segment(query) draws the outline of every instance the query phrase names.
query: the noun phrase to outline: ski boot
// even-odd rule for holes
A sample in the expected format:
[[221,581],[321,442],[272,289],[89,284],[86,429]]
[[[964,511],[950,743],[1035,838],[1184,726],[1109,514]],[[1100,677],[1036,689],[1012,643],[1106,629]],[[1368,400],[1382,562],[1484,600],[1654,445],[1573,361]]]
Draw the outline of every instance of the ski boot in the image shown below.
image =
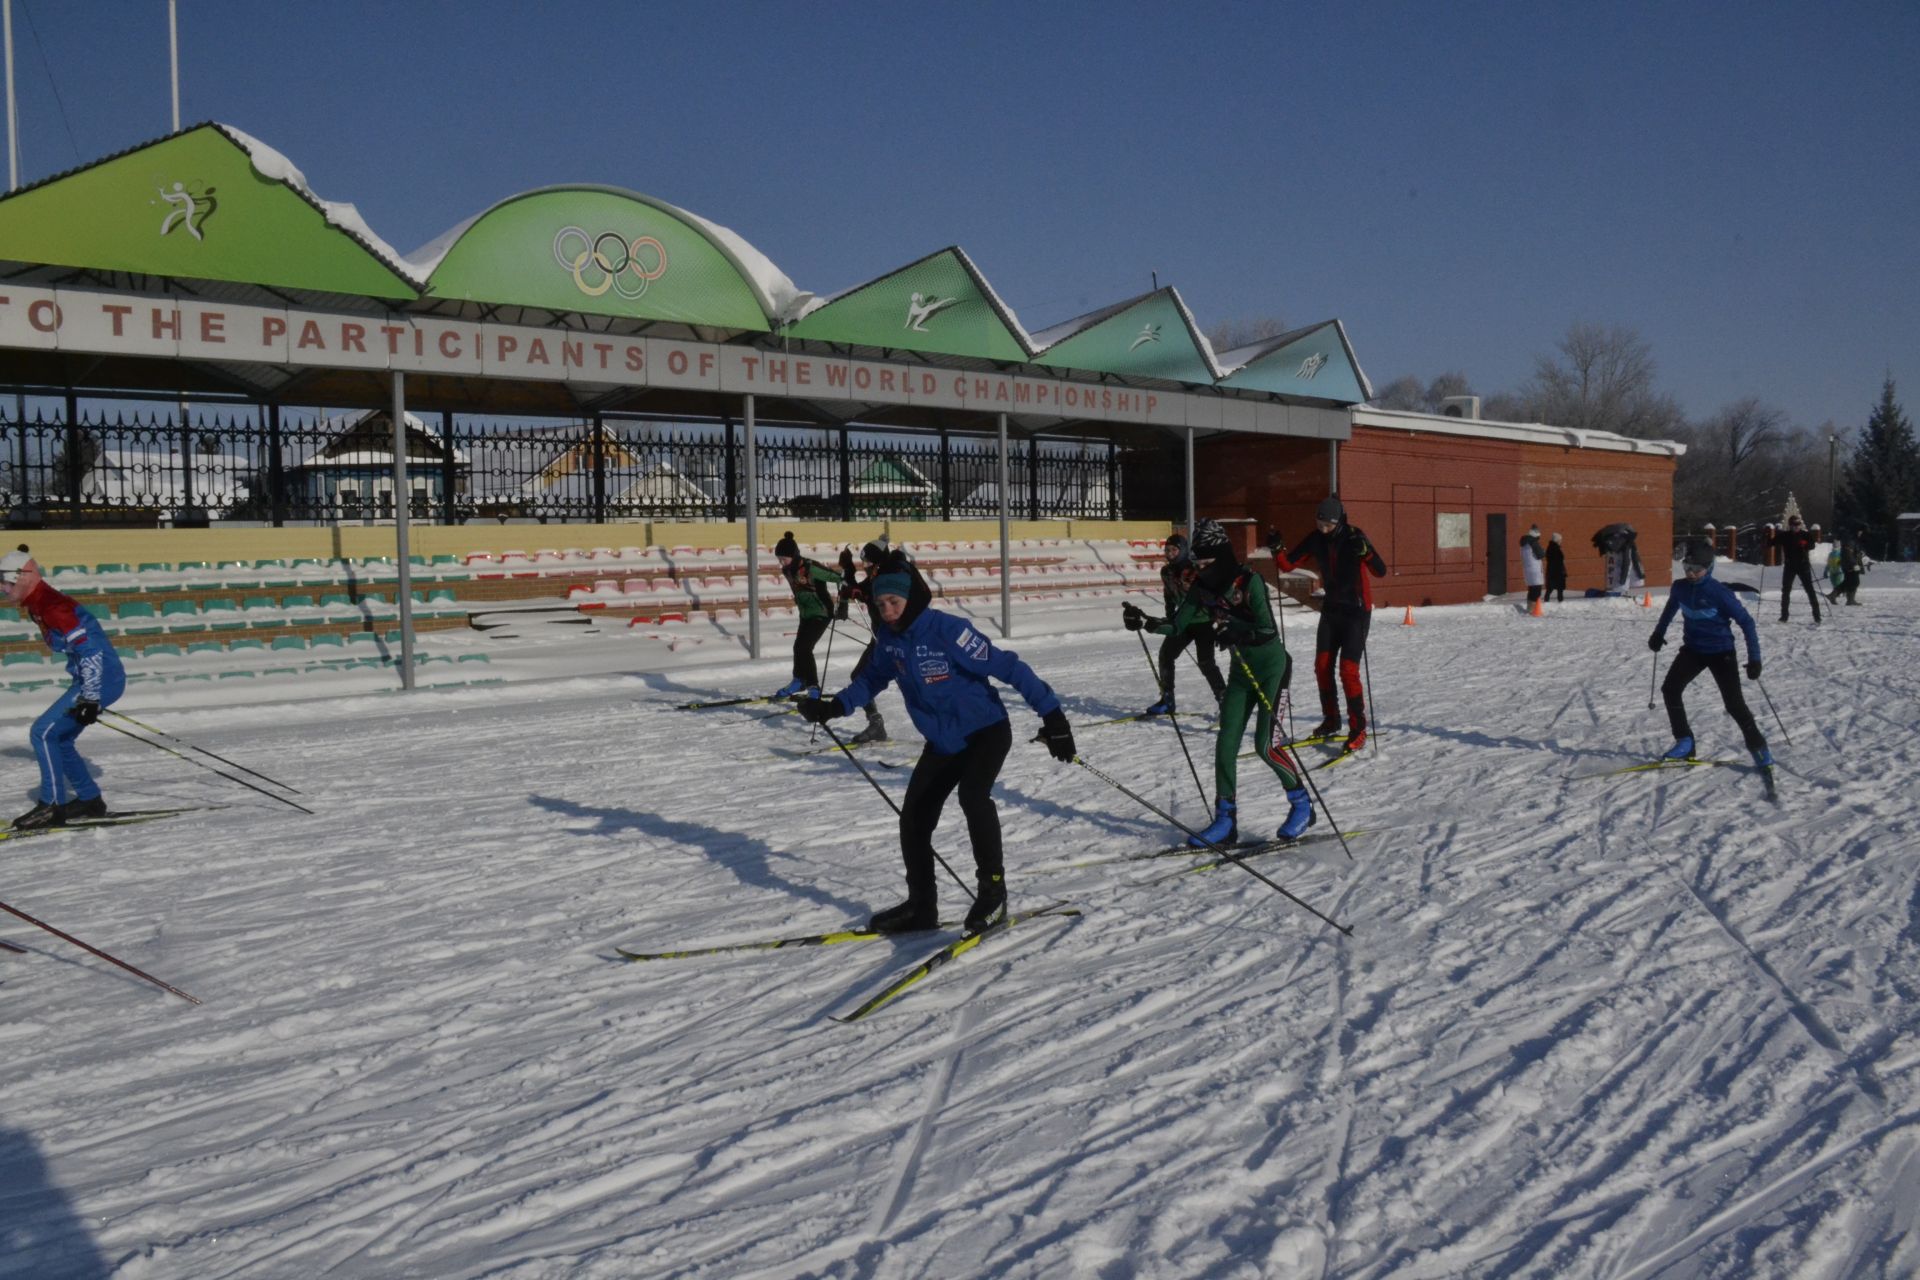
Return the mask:
[[888,741],[888,737],[882,716],[869,705],[867,713],[867,721],[864,727],[848,739],[849,745]]
[[1755,765],[1763,770],[1771,768],[1774,763],[1769,747],[1763,746],[1751,749],[1751,755]]
[[1672,747],[1659,758],[1664,761],[1688,761],[1694,759],[1695,744],[1692,736],[1686,736],[1677,739]]
[[771,696],[770,700],[779,700],[788,699],[803,694],[807,687],[804,681],[795,677]]
[[1331,738],[1338,734],[1341,728],[1341,721],[1337,715],[1328,715],[1321,722],[1308,732],[1303,740],[1308,741]]
[[1007,902],[1003,876],[999,874],[982,874],[977,882],[978,893],[965,918],[964,925],[966,933],[977,933],[989,925],[1005,917]]
[[1188,840],[1189,847],[1200,848],[1214,845],[1229,846],[1237,842],[1236,801],[1224,798],[1217,800],[1214,821],[1197,836]]
[[869,922],[869,928],[876,933],[893,934],[934,930],[938,925],[937,907],[930,903],[917,903],[911,899],[874,914]]
[[84,820],[105,818],[108,811],[103,795],[84,800],[76,799],[59,806],[57,822],[63,824]]
[[1173,715],[1175,711],[1175,703],[1172,695],[1164,695],[1141,714],[1142,718],[1164,715]]
[[12,830],[30,830],[54,826],[60,823],[62,806],[41,802],[25,813],[15,818],[10,825]]
[[1317,819],[1308,790],[1303,786],[1287,793],[1290,806],[1289,816],[1277,830],[1277,838],[1284,840],[1297,840],[1309,826],[1314,825]]

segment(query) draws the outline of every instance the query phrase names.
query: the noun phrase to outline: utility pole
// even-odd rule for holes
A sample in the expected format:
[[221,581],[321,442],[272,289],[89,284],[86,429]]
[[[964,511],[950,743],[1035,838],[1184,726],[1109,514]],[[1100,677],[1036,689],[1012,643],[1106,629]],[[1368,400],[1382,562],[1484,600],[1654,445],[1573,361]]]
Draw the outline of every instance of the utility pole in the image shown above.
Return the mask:
[[11,18],[12,0],[4,0],[4,43],[9,163],[9,191],[19,187],[18,139],[14,74],[13,31]]
[[170,53],[171,107],[172,132],[177,133],[181,128],[177,25],[177,0],[169,0],[168,7]]
[[1836,474],[1837,434],[1829,433],[1829,533],[1838,526],[1837,514],[1835,478]]

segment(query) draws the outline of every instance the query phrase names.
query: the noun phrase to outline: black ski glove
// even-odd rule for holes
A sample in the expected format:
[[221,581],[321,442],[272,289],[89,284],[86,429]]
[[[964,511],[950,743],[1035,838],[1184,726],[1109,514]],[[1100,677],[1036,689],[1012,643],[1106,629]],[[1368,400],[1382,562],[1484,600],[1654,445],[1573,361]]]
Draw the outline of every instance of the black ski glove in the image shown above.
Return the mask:
[[1130,602],[1123,602],[1123,622],[1127,630],[1132,631],[1150,630],[1160,624],[1160,619],[1153,615],[1148,615]]
[[1071,727],[1063,711],[1057,708],[1043,717],[1042,738],[1055,759],[1063,763],[1072,762],[1077,754]]
[[1648,645],[1649,649],[1657,652],[1665,645],[1664,637],[1657,633],[1650,636],[1648,640]]
[[1215,625],[1215,634],[1217,642],[1233,647],[1245,647],[1250,644],[1258,637],[1253,624],[1227,614],[1218,619]]
[[812,698],[801,701],[798,706],[798,713],[807,721],[816,724],[823,724],[829,720],[847,715],[847,709],[838,697],[827,699]]
[[67,715],[75,719],[82,728],[96,723],[100,717],[102,708],[98,701],[90,699],[79,699],[69,708]]
[[1285,553],[1286,545],[1283,537],[1276,529],[1267,533],[1264,544],[1270,552],[1277,557]]
[[849,600],[848,593],[844,591],[839,594],[833,615],[834,620],[849,620]]
[[1762,664],[1760,660],[1755,659],[1747,662],[1746,667],[1746,671],[1750,680],[1759,681],[1762,670]]

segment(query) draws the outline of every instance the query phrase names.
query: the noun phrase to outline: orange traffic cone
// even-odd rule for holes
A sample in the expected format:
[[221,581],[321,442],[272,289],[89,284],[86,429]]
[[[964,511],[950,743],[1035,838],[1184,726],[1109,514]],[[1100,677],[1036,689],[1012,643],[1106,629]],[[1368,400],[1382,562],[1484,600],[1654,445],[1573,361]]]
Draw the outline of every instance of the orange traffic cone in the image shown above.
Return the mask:
[[1406,606],[1403,622],[1403,626],[1411,626],[1416,625],[1411,604]]
[[1642,608],[1650,608],[1651,604],[1650,591],[1643,594]]
[[1535,598],[1532,602],[1529,612],[1531,617],[1543,617],[1544,614],[1540,598]]

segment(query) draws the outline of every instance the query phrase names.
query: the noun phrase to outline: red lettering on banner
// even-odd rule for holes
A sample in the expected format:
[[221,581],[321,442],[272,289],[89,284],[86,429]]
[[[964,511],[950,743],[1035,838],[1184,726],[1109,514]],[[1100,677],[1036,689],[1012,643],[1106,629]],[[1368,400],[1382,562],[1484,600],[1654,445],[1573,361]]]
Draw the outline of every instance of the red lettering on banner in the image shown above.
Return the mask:
[[1061,397],[1065,407],[1078,407],[1078,389],[1071,385],[1061,387]]
[[893,392],[894,370],[882,367],[879,371],[879,390],[883,392]]
[[811,362],[803,360],[794,362],[792,382],[796,385],[807,386],[812,384],[811,375],[812,369]]
[[180,338],[181,328],[180,313],[176,310],[166,310],[156,307],[151,309],[151,317],[152,337],[156,340],[166,338],[176,341]]
[[769,382],[782,383],[786,381],[788,365],[787,361],[783,359],[767,358],[766,363],[766,377]]
[[279,338],[283,337],[287,332],[287,322],[282,318],[275,315],[262,316],[261,345],[270,347]]
[[1014,399],[1017,404],[1027,404],[1031,402],[1033,394],[1032,387],[1028,383],[1016,381],[1014,385]]
[[326,347],[320,328],[317,322],[313,320],[308,320],[303,323],[300,335],[296,344],[297,348],[304,349],[308,347],[314,347],[324,351]]
[[1154,412],[1157,407],[1157,396],[1149,392],[1146,396],[1146,412],[1149,416]]
[[224,333],[224,314],[212,311],[200,313],[200,342],[208,344],[224,344],[226,340]]
[[683,375],[687,373],[689,366],[688,356],[683,350],[673,349],[668,352],[668,367],[670,372],[675,375]]
[[412,330],[414,353],[415,358],[425,359],[425,333],[421,330],[416,328]]
[[499,335],[496,341],[497,354],[495,363],[504,363],[518,348],[519,344],[517,339],[507,335]]
[[527,364],[547,365],[551,363],[544,340],[537,337],[532,340],[528,351]]
[[53,332],[59,329],[64,321],[59,306],[53,300],[41,299],[34,302],[28,307],[28,319],[33,328],[42,332]]
[[706,377],[712,374],[716,357],[713,353],[704,351],[700,353],[698,363],[701,376]]
[[1112,406],[1113,394],[1111,390],[1103,388],[1101,392],[1101,403],[1103,408],[1111,410]]
[[845,388],[848,383],[848,367],[841,364],[828,364],[824,371],[829,387]]
[[598,367],[602,370],[608,369],[608,355],[612,350],[612,344],[606,343],[594,343],[593,346],[599,357]]
[[741,361],[746,373],[747,379],[751,382],[757,380],[758,374],[757,368],[759,361],[757,357],[749,356],[743,356]]
[[364,341],[366,330],[364,325],[348,322],[341,322],[341,345],[343,351],[351,350],[357,353],[366,354]]
[[1010,388],[1005,380],[1000,380],[994,383],[995,391],[995,400],[1002,403],[1007,403],[1011,401]]
[[562,366],[584,368],[585,343],[561,339]]
[[871,370],[864,366],[859,366],[852,369],[852,383],[858,389],[863,391],[869,389],[872,381]]
[[984,400],[990,398],[990,384],[986,379],[976,378],[973,382],[973,392],[974,398]]
[[921,395],[931,396],[937,392],[937,379],[935,375],[923,372],[921,376]]
[[962,399],[965,399],[967,393],[966,380],[963,376],[957,375],[953,378],[953,394]]
[[442,332],[438,340],[438,347],[440,355],[444,358],[450,360],[460,360],[462,352],[459,332],[450,329]]
[[102,304],[102,309],[109,315],[113,334],[116,338],[124,336],[123,326],[125,318],[132,310],[131,305],[111,304]]
[[627,370],[636,373],[643,372],[645,368],[645,355],[643,346],[635,344],[630,344],[625,347],[624,358],[624,363]]
[[400,351],[399,338],[406,330],[406,326],[390,325],[381,325],[378,330],[387,338],[387,350],[389,355],[397,355]]

